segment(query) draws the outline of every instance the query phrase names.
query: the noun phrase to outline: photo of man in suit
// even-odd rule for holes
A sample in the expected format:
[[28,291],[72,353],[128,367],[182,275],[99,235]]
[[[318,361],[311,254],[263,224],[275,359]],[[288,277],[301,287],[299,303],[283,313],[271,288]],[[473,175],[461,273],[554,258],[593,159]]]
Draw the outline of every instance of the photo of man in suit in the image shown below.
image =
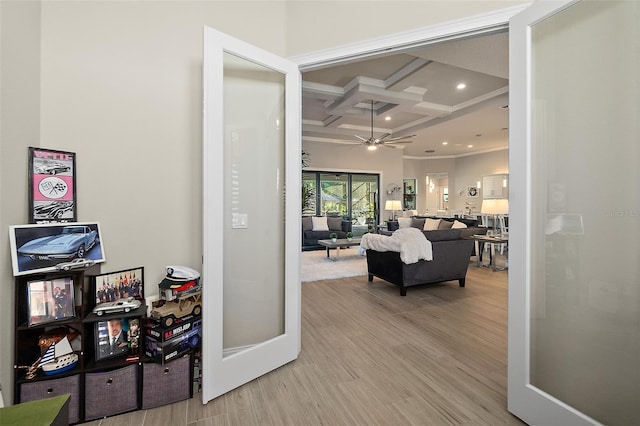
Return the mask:
[[129,349],[129,345],[127,331],[123,330],[123,328],[127,328],[122,319],[117,318],[106,321],[107,337],[106,341],[100,338],[100,353],[101,357],[108,357],[128,353]]

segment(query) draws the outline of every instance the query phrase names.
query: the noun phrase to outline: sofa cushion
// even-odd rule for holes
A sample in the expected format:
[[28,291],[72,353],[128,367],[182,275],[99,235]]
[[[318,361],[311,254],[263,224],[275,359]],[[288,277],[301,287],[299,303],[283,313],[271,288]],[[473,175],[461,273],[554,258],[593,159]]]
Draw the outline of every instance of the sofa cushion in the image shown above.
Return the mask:
[[425,220],[426,219],[411,218],[411,227],[413,227],[417,228],[421,230],[424,228]]
[[342,217],[327,217],[327,221],[328,229],[332,231],[341,231],[342,229],[342,221],[343,221]]
[[451,229],[454,224],[454,222],[449,221],[445,220],[441,220],[438,226],[439,231],[440,230],[447,229]]
[[328,231],[329,229],[327,219],[327,217],[314,217],[316,216],[312,217],[312,230],[315,231]]
[[467,228],[468,226],[462,222],[455,220],[452,224],[452,228],[456,229],[460,229]]
[[412,219],[410,218],[400,217],[398,218],[399,228],[402,229],[411,227]]
[[305,217],[302,217],[302,230],[304,231],[308,230],[312,230],[313,228],[312,218],[309,216]]
[[457,229],[449,229],[445,230],[438,230],[422,231],[427,239],[432,242],[441,241],[455,240],[460,239],[461,234],[461,230]]
[[424,225],[423,230],[427,231],[434,230],[438,230],[438,228],[440,223],[440,219],[435,219],[427,218]]

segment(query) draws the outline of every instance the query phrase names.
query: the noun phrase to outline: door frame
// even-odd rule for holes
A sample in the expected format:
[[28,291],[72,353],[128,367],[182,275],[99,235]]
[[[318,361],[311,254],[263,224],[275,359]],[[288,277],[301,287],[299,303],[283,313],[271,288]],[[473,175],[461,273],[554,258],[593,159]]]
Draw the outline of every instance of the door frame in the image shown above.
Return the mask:
[[[289,56],[288,59],[298,64],[299,70],[303,72],[342,64],[350,61],[367,59],[382,54],[397,53],[414,48],[472,36],[485,35],[500,31],[508,30],[511,18],[530,7],[532,3],[530,2],[483,14],[405,32],[368,40],[361,42],[300,55]],[[381,173],[381,182],[383,181]]]
[[532,3],[525,3],[495,11],[430,26],[371,39],[360,42],[289,57],[287,58],[297,64],[301,72],[338,65],[350,61],[361,60],[382,54],[399,53],[407,50],[443,42],[480,35],[484,35],[508,29],[510,18],[529,7]]

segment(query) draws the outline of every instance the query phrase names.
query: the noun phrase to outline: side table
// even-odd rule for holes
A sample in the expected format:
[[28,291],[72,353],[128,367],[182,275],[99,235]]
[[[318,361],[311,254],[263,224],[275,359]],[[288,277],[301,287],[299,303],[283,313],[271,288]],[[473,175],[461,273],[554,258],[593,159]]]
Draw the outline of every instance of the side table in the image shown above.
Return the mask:
[[474,235],[470,237],[474,240],[475,244],[476,262],[477,266],[481,266],[481,255],[485,244],[489,244],[490,252],[490,257],[489,266],[494,271],[507,269],[507,265],[503,268],[497,268],[495,262],[495,249],[496,245],[501,245],[503,244],[507,246],[507,254],[508,252],[508,237],[503,237],[480,235]]

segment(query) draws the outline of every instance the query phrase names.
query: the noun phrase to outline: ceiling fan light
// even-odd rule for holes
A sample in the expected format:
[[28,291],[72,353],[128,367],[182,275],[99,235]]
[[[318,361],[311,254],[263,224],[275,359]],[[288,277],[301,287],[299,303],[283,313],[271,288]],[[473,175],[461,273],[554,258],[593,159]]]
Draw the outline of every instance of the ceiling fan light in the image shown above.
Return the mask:
[[370,145],[366,148],[370,151],[374,151],[377,150],[377,146],[375,145]]

